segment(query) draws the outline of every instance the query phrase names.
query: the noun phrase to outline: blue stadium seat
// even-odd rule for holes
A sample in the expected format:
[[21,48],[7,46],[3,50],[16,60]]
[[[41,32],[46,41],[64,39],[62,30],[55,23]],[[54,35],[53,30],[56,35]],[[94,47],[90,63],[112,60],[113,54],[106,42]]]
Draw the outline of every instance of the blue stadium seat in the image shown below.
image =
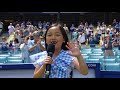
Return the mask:
[[92,53],[99,54],[104,54],[104,52],[100,51],[95,51],[93,52],[92,50]]
[[93,55],[89,56],[90,59],[103,59],[105,57],[103,56],[99,56],[95,55],[91,56]]
[[120,58],[118,59],[117,57],[116,62],[119,63],[120,63]]
[[120,64],[118,63],[105,63],[104,66],[105,66],[105,70],[112,71],[116,71],[120,70]]
[[23,55],[21,54],[14,54],[11,56],[16,57],[21,57]]
[[83,56],[87,56],[89,54],[80,54]]
[[93,53],[91,51],[81,51],[82,54],[86,54]]
[[100,62],[105,63],[115,63],[116,61],[116,59],[108,58],[110,59],[100,59]]
[[103,54],[97,53],[90,53],[89,56],[101,56]]
[[92,52],[102,52],[102,49],[100,48],[98,49],[92,49]]
[[9,60],[21,60],[21,57],[15,57],[11,56],[11,57],[6,58]]
[[23,61],[21,60],[9,60],[5,63],[23,63]]
[[109,59],[119,59],[120,57],[120,56],[116,55],[114,56],[107,56],[104,58]]
[[99,59],[86,59],[86,62],[89,63],[99,63]]
[[80,50],[84,51],[82,50],[87,51],[91,51],[93,49],[89,48],[83,48]]
[[0,54],[0,57],[9,57],[11,55],[7,54]]
[[21,57],[17,57],[13,56],[15,57],[12,56],[10,57],[8,57],[6,63],[22,63],[22,58]]
[[6,57],[0,57],[0,63],[5,63],[7,59]]

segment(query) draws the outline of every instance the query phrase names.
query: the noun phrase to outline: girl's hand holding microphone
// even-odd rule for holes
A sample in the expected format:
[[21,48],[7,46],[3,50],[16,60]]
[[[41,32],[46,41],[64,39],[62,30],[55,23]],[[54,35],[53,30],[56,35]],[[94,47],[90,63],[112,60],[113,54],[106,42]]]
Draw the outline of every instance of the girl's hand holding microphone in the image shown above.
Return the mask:
[[44,65],[48,64],[52,64],[52,60],[53,61],[51,57],[50,56],[46,56],[48,57],[44,60]]

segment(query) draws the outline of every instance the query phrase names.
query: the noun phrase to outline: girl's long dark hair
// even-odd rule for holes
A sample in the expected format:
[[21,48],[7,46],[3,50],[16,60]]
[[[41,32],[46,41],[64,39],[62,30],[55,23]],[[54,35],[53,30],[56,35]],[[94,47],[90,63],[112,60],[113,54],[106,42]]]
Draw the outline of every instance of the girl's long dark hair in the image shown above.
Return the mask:
[[63,38],[65,41],[62,45],[61,49],[65,50],[69,50],[64,46],[67,45],[68,40],[69,42],[68,37],[65,30],[64,29],[62,24],[60,23],[55,23],[50,26],[48,28],[45,34],[45,48],[47,49],[46,36],[49,29],[53,27],[59,27],[61,34],[62,32]]

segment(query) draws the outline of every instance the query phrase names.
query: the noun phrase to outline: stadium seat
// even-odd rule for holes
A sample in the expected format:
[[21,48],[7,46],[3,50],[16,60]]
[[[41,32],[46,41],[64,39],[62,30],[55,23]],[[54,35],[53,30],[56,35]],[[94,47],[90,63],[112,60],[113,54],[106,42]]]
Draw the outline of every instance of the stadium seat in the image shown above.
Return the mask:
[[118,59],[117,57],[116,62],[119,63],[120,63],[120,58]]
[[82,54],[86,54],[93,53],[91,51],[81,51]]
[[118,63],[106,63],[104,64],[105,70],[112,71],[116,71],[120,70],[120,64]]
[[108,58],[110,59],[100,59],[100,62],[105,63],[115,63],[116,61],[116,59]]
[[114,56],[107,56],[104,58],[109,59],[119,59],[120,57],[120,56],[116,55]]
[[101,56],[103,54],[97,53],[98,54],[94,53],[90,53],[92,54],[89,54],[89,56]]
[[21,60],[9,60],[5,63],[23,63],[23,61]]
[[86,56],[89,54],[82,54],[80,55]]
[[0,57],[0,63],[5,63],[6,61],[6,57]]
[[11,56],[16,57],[21,57],[23,55],[21,54],[14,54]]
[[9,57],[6,59],[11,60],[21,60],[21,57],[17,57],[13,56],[15,57]]
[[100,49],[92,49],[92,52],[102,52],[102,51],[101,47]]
[[11,55],[8,54],[0,54],[0,57],[7,57]]
[[81,49],[81,51],[91,51],[91,49],[88,49],[84,48],[86,49]]
[[15,57],[8,57],[6,63],[19,63],[20,62],[21,63],[22,62],[22,58],[21,57],[17,57],[13,56]]
[[105,57],[103,56],[99,56],[95,55],[91,56],[93,55],[89,56],[90,59],[103,59]]
[[86,59],[86,62],[89,63],[99,63],[99,59]]
[[92,53],[100,54],[104,54],[104,52],[102,51],[92,51]]

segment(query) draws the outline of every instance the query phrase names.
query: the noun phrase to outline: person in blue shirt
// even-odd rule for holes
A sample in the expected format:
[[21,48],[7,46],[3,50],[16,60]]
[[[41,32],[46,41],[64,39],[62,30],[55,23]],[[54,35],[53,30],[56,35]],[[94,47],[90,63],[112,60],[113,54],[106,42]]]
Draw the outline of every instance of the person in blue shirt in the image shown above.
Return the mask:
[[80,52],[78,45],[74,45],[74,43],[70,42],[68,42],[68,38],[66,33],[62,25],[58,23],[54,24],[52,24],[48,29],[45,34],[45,46],[47,49],[47,45],[52,43],[53,44],[55,45],[55,50],[53,56],[53,57],[48,56],[40,62],[35,65],[35,68],[33,78],[43,78],[45,77],[46,65],[47,64],[51,64],[51,68],[49,76],[49,78],[70,78],[71,75],[70,75],[72,68],[76,68],[81,74],[86,75],[88,74],[88,69],[87,65],[84,60],[83,57]]
[[99,44],[100,42],[100,37],[97,32],[94,37],[95,41],[95,44]]
[[29,49],[30,50],[28,50],[30,55],[31,55],[41,52],[45,50],[44,46],[41,45],[40,35],[38,31],[34,31],[33,36],[34,40],[29,41],[28,45]]
[[71,40],[73,37],[73,32],[75,31],[75,27],[73,23],[71,27],[70,26],[70,30]]
[[88,42],[90,46],[91,47],[95,47],[96,45],[94,35],[91,35],[88,41]]

